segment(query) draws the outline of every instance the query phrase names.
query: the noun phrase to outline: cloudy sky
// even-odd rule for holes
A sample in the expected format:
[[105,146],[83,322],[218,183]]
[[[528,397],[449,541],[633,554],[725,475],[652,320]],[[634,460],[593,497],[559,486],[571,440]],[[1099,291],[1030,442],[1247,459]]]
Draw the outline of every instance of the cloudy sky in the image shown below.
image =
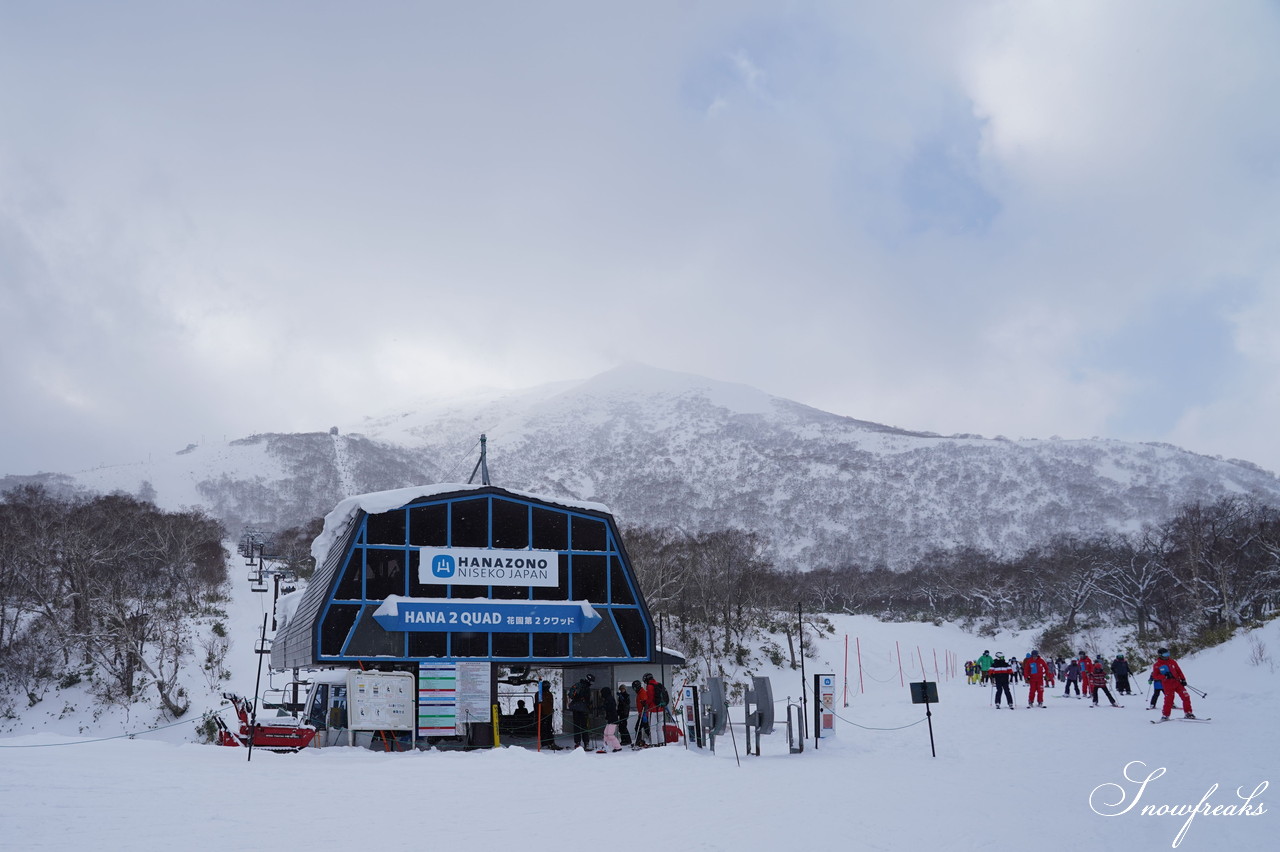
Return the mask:
[[315,430],[478,386],[517,388],[589,376],[629,360],[741,383],[835,412],[909,428],[1018,437],[1106,437],[1171,443],[1280,470],[1280,13],[1276,2],[573,2],[15,2],[0,3],[0,473],[77,470],[263,431]]

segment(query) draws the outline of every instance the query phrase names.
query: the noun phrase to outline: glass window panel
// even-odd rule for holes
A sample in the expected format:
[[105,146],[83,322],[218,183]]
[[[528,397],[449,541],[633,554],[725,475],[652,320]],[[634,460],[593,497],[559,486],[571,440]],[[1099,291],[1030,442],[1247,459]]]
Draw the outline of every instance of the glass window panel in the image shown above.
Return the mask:
[[608,549],[606,525],[603,521],[579,516],[571,516],[572,531],[571,544],[574,551],[604,551]]
[[562,512],[533,506],[532,511],[533,535],[533,549],[566,550],[568,546],[568,516]]
[[445,657],[447,653],[447,633],[427,632],[409,632],[409,654],[411,658]]
[[647,658],[649,654],[643,620],[639,609],[613,609],[612,614],[619,628],[621,634],[626,645],[629,656],[637,658]]
[[563,658],[568,656],[568,634],[552,633],[533,633],[534,656],[546,658]]
[[367,519],[366,534],[367,543],[378,544],[403,545],[406,540],[406,513],[402,508],[392,511],[369,515]]
[[574,639],[574,658],[597,657],[621,657],[627,655],[608,610],[599,610],[604,619],[591,632],[576,635]]
[[362,589],[364,548],[354,547],[348,557],[348,561],[334,595],[334,599],[347,600],[362,600]]
[[493,586],[491,596],[493,599],[514,600],[525,600],[529,599],[529,587],[505,586]]
[[448,592],[449,586],[441,584],[419,584],[417,581],[418,571],[415,569],[411,576],[410,591],[410,596],[415,597],[423,597],[446,598],[449,596]]
[[405,571],[404,566],[405,550],[383,550],[371,548],[366,551],[366,600],[382,600],[391,595],[405,595]]
[[636,604],[635,599],[627,582],[625,570],[621,561],[617,556],[610,556],[609,560],[611,576],[611,602],[617,604]]
[[416,547],[429,546],[442,547],[448,544],[448,505],[443,503],[409,508],[409,543]]
[[530,634],[524,633],[494,633],[493,638],[493,652],[495,657],[528,657],[530,653]]
[[377,609],[377,605],[367,605],[362,608],[360,618],[356,625],[346,649],[346,656],[360,657],[375,656],[386,656],[401,657],[404,653],[404,632],[387,632],[373,617],[373,612]]
[[485,657],[489,656],[488,634],[475,632],[458,632],[450,634],[452,654],[455,657]]
[[568,568],[569,558],[567,554],[561,553],[558,558],[559,584],[555,587],[533,587],[533,600],[569,600],[569,572]]
[[337,656],[341,654],[343,646],[360,610],[360,606],[352,605],[332,605],[325,614],[321,632],[321,656]]
[[498,548],[525,549],[529,543],[529,507],[525,504],[508,501],[495,498],[492,502],[492,546]]
[[570,557],[573,573],[572,600],[587,600],[597,603],[607,603],[607,557],[602,555],[589,555],[577,554]]
[[488,499],[455,500],[451,505],[451,547],[476,547],[483,548],[489,546],[489,533]]

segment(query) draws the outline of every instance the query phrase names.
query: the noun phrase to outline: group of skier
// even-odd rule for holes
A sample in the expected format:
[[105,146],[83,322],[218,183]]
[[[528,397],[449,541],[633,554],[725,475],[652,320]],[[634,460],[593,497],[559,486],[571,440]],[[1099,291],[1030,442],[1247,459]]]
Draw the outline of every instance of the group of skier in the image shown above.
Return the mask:
[[[1045,687],[1054,688],[1058,679],[1064,683],[1063,697],[1069,696],[1074,688],[1077,697],[1082,698],[1081,685],[1092,700],[1092,706],[1098,706],[1100,695],[1105,695],[1112,707],[1121,707],[1107,684],[1113,676],[1117,694],[1134,695],[1129,678],[1133,673],[1124,654],[1118,654],[1108,666],[1100,653],[1095,660],[1082,650],[1074,659],[1059,658],[1050,662],[1033,649],[1020,661],[1007,659],[1003,654],[986,651],[976,660],[965,663],[966,675],[970,684],[989,683],[994,689],[994,707],[1001,708],[1003,699],[1010,710],[1015,708],[1010,681],[1024,681],[1027,685],[1027,707],[1044,707]],[[1148,680],[1154,687],[1150,706],[1153,710],[1162,695],[1164,700],[1161,722],[1170,717],[1175,697],[1180,699],[1185,719],[1195,719],[1186,685],[1186,679],[1177,661],[1171,658],[1167,648],[1160,648]]]
[[[654,738],[654,728],[662,733],[664,720],[668,713],[669,695],[664,685],[649,673],[645,673],[642,679],[632,681],[630,694],[625,683],[618,685],[616,694],[608,685],[595,689],[595,674],[587,674],[568,690],[567,708],[571,714],[574,748],[591,749],[597,738],[604,742],[595,752],[601,754],[621,751],[624,745],[634,750],[648,747],[655,742],[665,745],[662,734]],[[548,718],[543,748],[559,750],[551,730],[551,720]],[[636,718],[633,741],[628,719],[631,714],[633,695]]]

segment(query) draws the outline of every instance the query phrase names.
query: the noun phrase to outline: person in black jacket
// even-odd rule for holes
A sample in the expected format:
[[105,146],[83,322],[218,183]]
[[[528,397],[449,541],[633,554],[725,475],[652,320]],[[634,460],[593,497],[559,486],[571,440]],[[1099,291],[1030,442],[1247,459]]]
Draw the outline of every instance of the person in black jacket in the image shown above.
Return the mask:
[[631,710],[632,698],[625,684],[620,684],[617,692],[616,701],[619,723],[619,730],[620,740],[623,746],[631,745],[631,739],[628,722]]
[[621,744],[617,736],[618,722],[618,711],[616,699],[611,688],[607,686],[599,689],[600,699],[600,705],[605,721],[603,736],[604,747],[598,750],[597,753],[617,752],[621,750]]
[[540,748],[552,750],[560,750],[561,748],[556,742],[553,728],[554,718],[554,703],[550,681],[542,680],[539,684],[538,696],[535,702],[535,706],[538,719],[536,724],[540,739]]
[[1111,671],[1115,679],[1117,693],[1124,695],[1133,695],[1129,679],[1131,672],[1130,668],[1123,654],[1118,654],[1115,659],[1111,664]]
[[590,741],[589,720],[592,686],[595,678],[593,674],[587,674],[571,688],[568,695],[572,721],[574,748],[589,748]]
[[524,700],[517,700],[517,709],[511,714],[511,733],[515,736],[526,737],[534,735],[534,716],[527,707]]
[[988,671],[989,678],[995,685],[995,707],[1000,709],[1001,695],[1006,696],[1009,709],[1014,709],[1013,700],[1009,685],[1015,669],[1005,658],[1002,654],[998,654],[992,663]]

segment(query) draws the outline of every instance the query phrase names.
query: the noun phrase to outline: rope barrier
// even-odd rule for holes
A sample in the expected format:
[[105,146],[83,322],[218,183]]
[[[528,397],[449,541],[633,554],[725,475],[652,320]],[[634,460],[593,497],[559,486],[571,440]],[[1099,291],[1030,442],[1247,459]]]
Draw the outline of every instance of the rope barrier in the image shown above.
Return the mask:
[[878,683],[889,683],[892,679],[892,675],[885,679],[881,679],[877,678],[868,671],[864,670],[864,674],[869,678]]
[[[70,742],[30,744],[18,744],[10,745],[0,744],[0,748],[33,748],[78,745],[108,741],[123,738],[130,738],[180,725],[193,724],[192,718],[178,721],[165,725],[133,732],[128,732],[113,736],[84,740],[78,740]],[[216,711],[208,711],[199,718],[203,721],[226,711],[229,707],[225,707]]]
[[[895,731],[909,728],[927,721],[927,717],[906,725],[886,728],[882,727],[865,726],[852,721],[841,716],[833,710],[824,707],[822,712],[829,713],[849,725],[866,730],[883,731]],[[813,692],[807,683],[804,688],[807,695]],[[818,700],[815,694],[813,699],[817,704]]]

